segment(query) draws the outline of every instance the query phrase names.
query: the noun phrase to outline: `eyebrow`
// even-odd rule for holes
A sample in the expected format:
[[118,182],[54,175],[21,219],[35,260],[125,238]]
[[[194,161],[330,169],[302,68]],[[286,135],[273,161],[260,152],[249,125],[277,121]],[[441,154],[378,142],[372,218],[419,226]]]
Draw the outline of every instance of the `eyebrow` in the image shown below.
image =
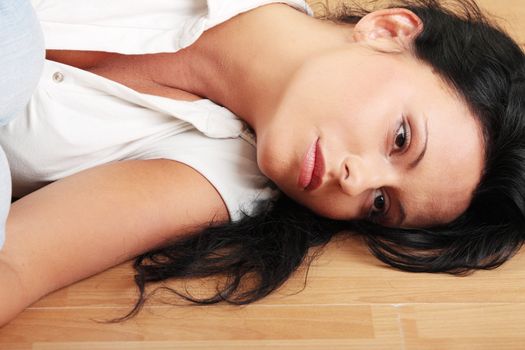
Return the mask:
[[425,138],[423,147],[420,153],[416,159],[409,164],[408,168],[411,169],[415,168],[420,162],[424,156],[426,152],[427,148],[428,140],[428,131],[427,122],[426,120],[424,128],[424,132]]
[[[420,162],[423,158],[426,152],[428,143],[428,129],[427,122],[429,121],[425,121],[424,130],[424,135],[425,138],[423,147],[420,153],[417,158],[408,165],[408,168],[411,169],[415,168]],[[398,199],[398,203],[400,219],[398,221],[398,226],[400,226],[406,219],[406,211],[404,207],[401,202]]]
[[406,218],[406,212],[401,202],[399,201],[398,203],[400,219],[398,221],[397,226],[401,226],[402,223],[405,222]]

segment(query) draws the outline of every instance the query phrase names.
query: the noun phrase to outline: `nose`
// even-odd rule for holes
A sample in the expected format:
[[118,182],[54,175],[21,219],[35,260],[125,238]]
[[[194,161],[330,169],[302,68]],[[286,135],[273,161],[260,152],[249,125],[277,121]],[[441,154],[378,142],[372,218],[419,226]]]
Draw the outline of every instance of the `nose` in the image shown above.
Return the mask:
[[371,156],[364,157],[358,156],[348,156],[342,161],[339,179],[340,185],[343,191],[349,195],[353,196],[357,196],[369,190],[374,190],[386,186],[390,186],[394,183],[396,175],[393,168],[385,158],[378,156],[377,157]]

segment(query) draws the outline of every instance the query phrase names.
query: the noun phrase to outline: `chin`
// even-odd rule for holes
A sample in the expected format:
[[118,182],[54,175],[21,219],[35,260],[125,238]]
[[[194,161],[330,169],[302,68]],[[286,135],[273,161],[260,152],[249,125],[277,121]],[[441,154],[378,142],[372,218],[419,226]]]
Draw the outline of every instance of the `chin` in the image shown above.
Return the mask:
[[262,174],[268,178],[273,182],[280,188],[283,186],[286,188],[290,181],[287,181],[287,176],[289,172],[284,165],[285,165],[281,157],[279,157],[279,152],[274,152],[270,149],[265,148],[258,145],[257,152],[257,163],[258,167]]

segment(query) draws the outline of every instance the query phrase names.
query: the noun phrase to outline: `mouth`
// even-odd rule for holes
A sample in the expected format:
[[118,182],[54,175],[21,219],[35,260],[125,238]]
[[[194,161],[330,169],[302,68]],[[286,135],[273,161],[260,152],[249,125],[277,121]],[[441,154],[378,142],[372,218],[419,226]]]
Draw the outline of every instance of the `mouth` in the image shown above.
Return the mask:
[[322,183],[322,178],[324,174],[325,168],[324,163],[324,159],[319,142],[319,138],[313,142],[304,158],[301,169],[299,177],[298,182],[299,187],[307,191],[312,191],[320,187]]

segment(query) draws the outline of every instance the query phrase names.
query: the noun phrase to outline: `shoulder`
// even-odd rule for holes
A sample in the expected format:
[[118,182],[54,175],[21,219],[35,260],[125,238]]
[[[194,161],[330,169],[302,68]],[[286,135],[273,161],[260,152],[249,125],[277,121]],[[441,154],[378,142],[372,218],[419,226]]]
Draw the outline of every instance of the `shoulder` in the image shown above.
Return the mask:
[[240,137],[218,138],[210,137],[195,129],[180,134],[175,137],[161,140],[151,144],[148,148],[143,150],[142,155],[148,158],[162,158],[174,160],[190,167],[203,176],[213,186],[224,202],[230,216],[233,221],[240,219],[243,212],[251,214],[257,206],[257,202],[268,200],[274,197],[277,193],[268,178],[262,174],[258,166],[256,156],[256,148],[248,141]]

